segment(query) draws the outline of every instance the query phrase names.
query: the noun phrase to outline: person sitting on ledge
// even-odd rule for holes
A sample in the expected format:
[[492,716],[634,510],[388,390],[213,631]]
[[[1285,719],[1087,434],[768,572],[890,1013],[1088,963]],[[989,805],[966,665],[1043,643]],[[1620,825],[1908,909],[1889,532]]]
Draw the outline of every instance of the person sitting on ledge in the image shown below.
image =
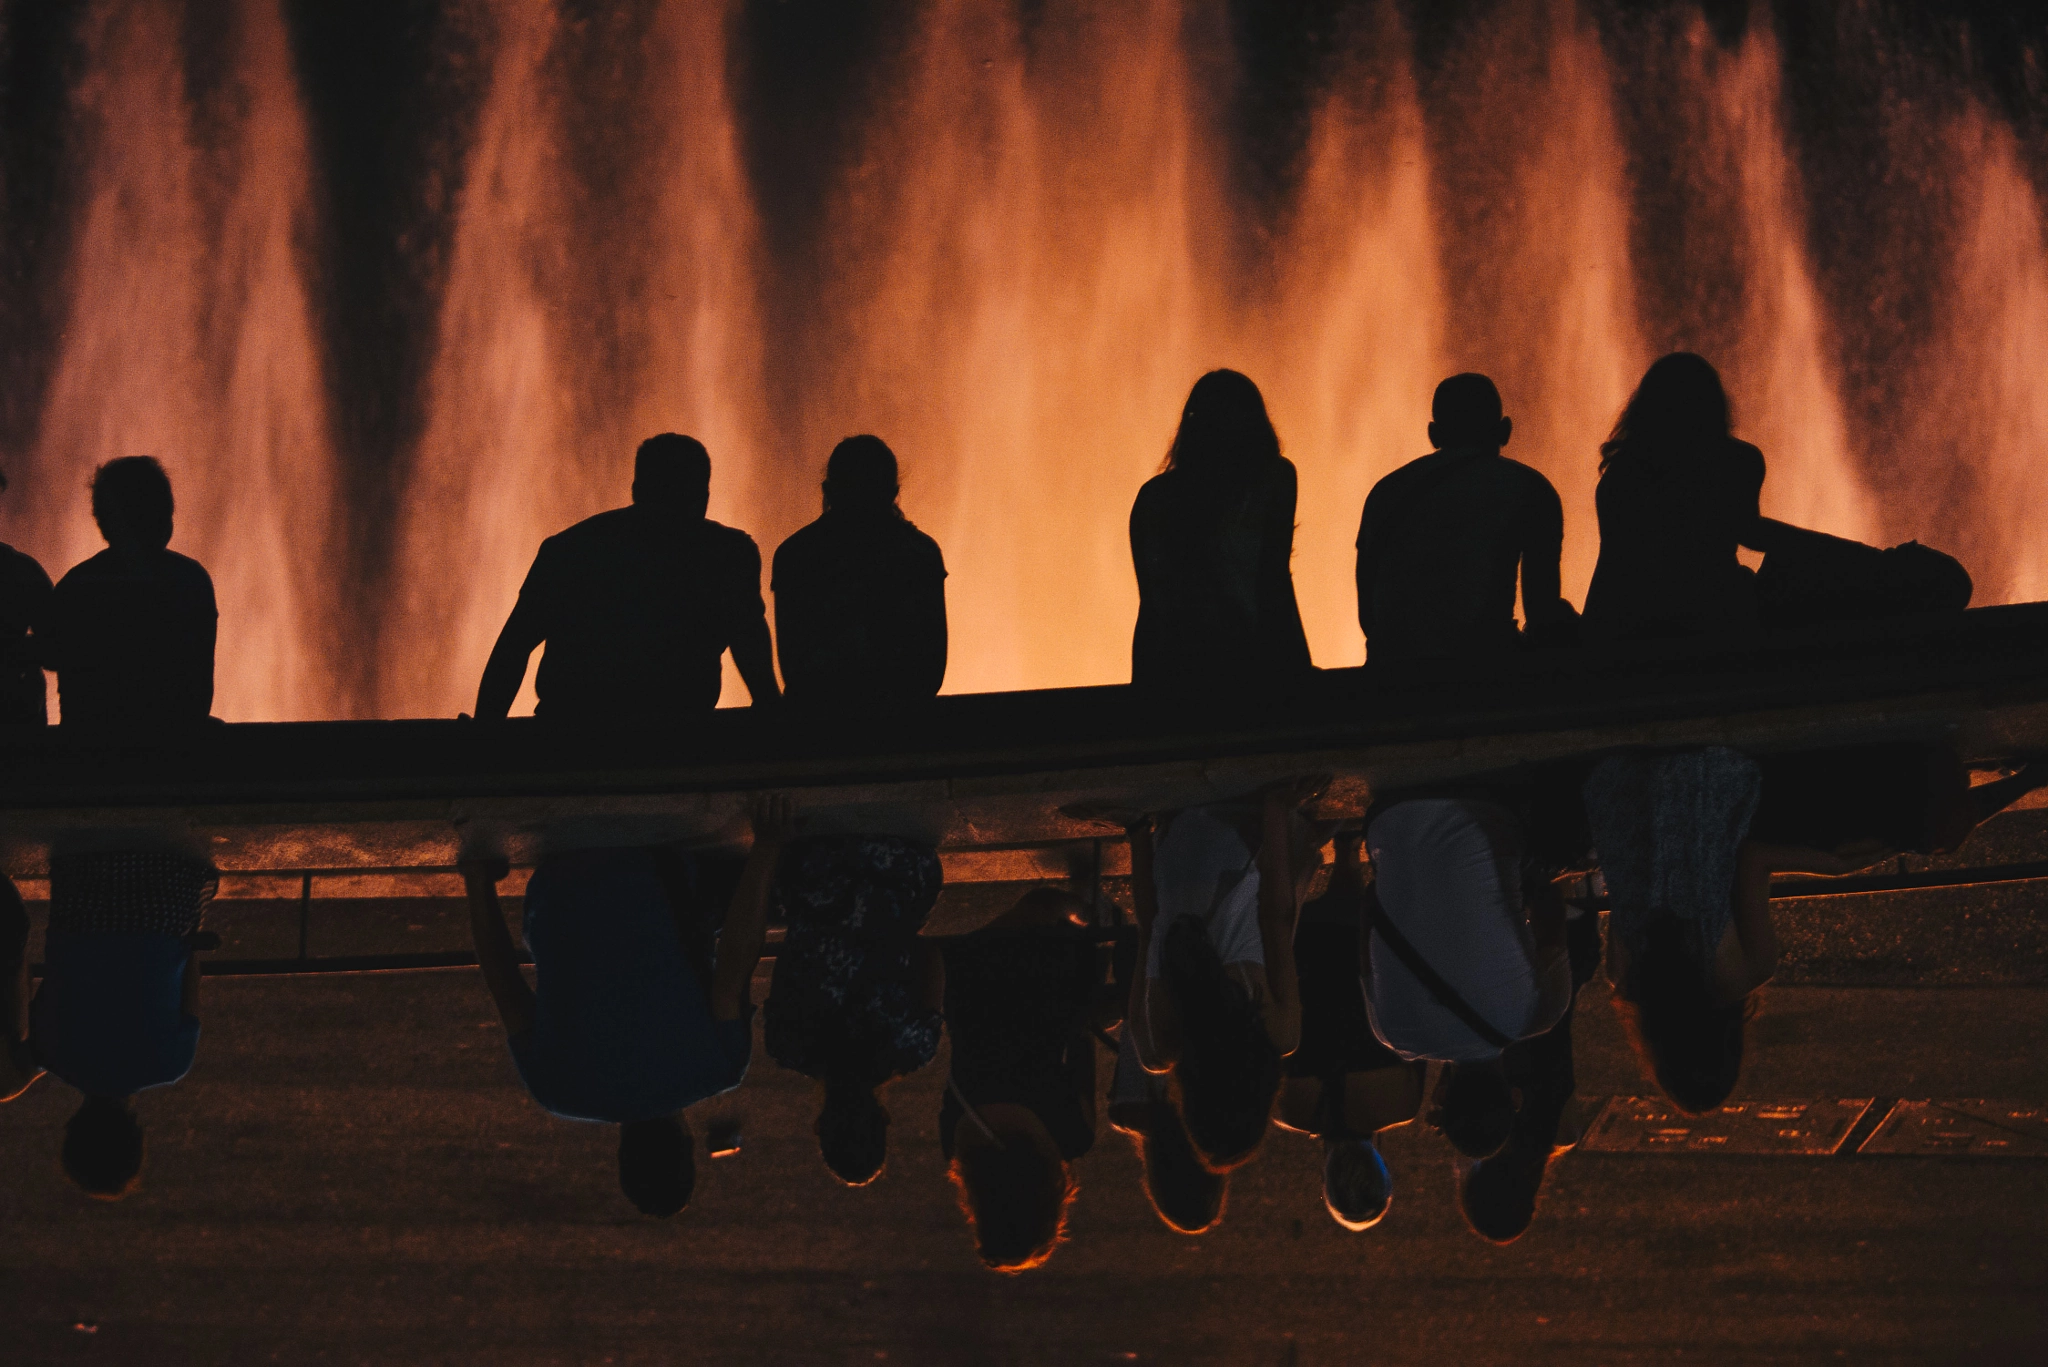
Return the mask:
[[1259,389],[1237,371],[1217,370],[1200,377],[1189,395],[1163,471],[1143,485],[1131,510],[1129,532],[1141,603],[1132,645],[1132,684],[1167,696],[1235,699],[1283,693],[1311,676],[1313,668],[1290,573],[1298,485],[1295,467],[1285,459]]
[[[1511,651],[1522,638],[1533,644],[1572,644],[1577,615],[1559,593],[1563,516],[1558,494],[1542,473],[1500,454],[1513,430],[1492,380],[1469,372],[1447,378],[1435,390],[1428,434],[1437,449],[1381,478],[1366,499],[1357,540],[1358,615],[1373,665],[1494,656]],[[1514,617],[1518,574],[1526,633],[1518,637]]]
[[771,586],[775,596],[776,641],[787,698],[794,704],[855,707],[912,702],[937,695],[947,663],[946,572],[939,544],[906,520],[896,502],[900,491],[896,456],[880,438],[863,434],[842,440],[831,453],[824,480],[824,515],[785,539],[774,556]]
[[694,1190],[695,1166],[685,1107],[740,1086],[750,1060],[752,1013],[747,991],[765,944],[767,908],[778,856],[795,829],[788,798],[764,795],[752,807],[753,844],[714,946],[678,855],[647,848],[581,849],[545,854],[526,888],[523,932],[535,966],[536,986],[528,987],[500,907],[495,884],[507,873],[503,858],[466,859],[462,865],[479,965],[503,1023],[519,1075],[536,1101],[556,1116],[618,1125],[620,1186],[636,1208],[651,1216],[670,1217],[685,1208]]
[[544,541],[492,651],[479,687],[475,716],[499,720],[509,714],[535,647],[547,645],[536,675],[537,715],[553,719],[627,723],[709,713],[720,699],[722,655],[729,649],[755,706],[775,703],[778,695],[760,585],[760,556],[750,536],[706,517],[712,463],[703,445],[690,437],[666,433],[642,441],[636,455],[631,505],[594,515]]
[[951,1037],[950,1067],[938,1131],[949,1174],[985,1265],[998,1272],[1017,1273],[1044,1264],[1064,1236],[1068,1210],[1078,1189],[1070,1166],[1093,1147],[1096,1125],[1095,1048],[1090,1019],[1102,977],[1096,940],[1084,930],[1086,907],[1064,890],[1043,886],[1025,894],[1014,906],[979,931],[943,941],[945,1021]]
[[[62,1163],[76,1185],[94,1197],[117,1200],[135,1187],[144,1159],[144,1133],[130,1101],[135,1092],[178,1082],[194,1064],[199,1034],[197,949],[205,945],[200,922],[218,887],[218,873],[188,831],[69,833],[52,842],[45,973],[28,1012],[27,1043],[33,1063],[79,1090],[85,1099],[67,1126]],[[207,722],[212,699],[217,615],[210,577],[198,563],[168,550],[175,520],[172,487],[160,464],[148,457],[127,457],[101,465],[92,482],[92,511],[109,548],[73,569],[56,587],[41,642],[45,662],[57,670],[63,725],[114,729],[128,736],[154,738]],[[26,957],[25,925],[8,910],[0,918],[17,924],[1,932],[9,958]],[[9,976],[17,1002],[26,989],[19,967]],[[0,1088],[25,1086],[33,1072]]]
[[[52,583],[35,558],[0,542],[0,725],[47,725],[48,718],[44,672],[39,663],[37,633],[44,626],[52,597]],[[0,473],[0,492],[8,488],[5,476]]]
[[134,455],[101,465],[91,483],[91,511],[109,548],[74,567],[54,588],[46,625],[38,634],[43,666],[57,673],[61,723],[149,733],[206,722],[213,702],[217,612],[213,583],[199,562],[167,549],[174,530],[174,500],[170,480],[155,458]]

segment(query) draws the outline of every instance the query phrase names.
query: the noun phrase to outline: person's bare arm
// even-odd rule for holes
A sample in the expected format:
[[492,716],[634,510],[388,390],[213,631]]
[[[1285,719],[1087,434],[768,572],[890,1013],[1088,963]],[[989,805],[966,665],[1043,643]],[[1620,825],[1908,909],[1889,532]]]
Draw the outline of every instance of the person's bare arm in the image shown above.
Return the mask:
[[767,909],[779,855],[795,831],[794,806],[785,794],[767,794],[756,798],[752,810],[753,843],[727,913],[717,946],[711,997],[712,1015],[717,1021],[734,1021],[741,1017],[749,984],[765,947]]
[[1258,913],[1267,984],[1266,1030],[1283,1056],[1291,1054],[1299,1044],[1301,1012],[1294,948],[1298,903],[1296,894],[1291,822],[1299,806],[1323,786],[1320,780],[1303,780],[1269,786],[1262,795]]
[[1541,636],[1552,629],[1571,612],[1561,593],[1561,559],[1563,535],[1563,511],[1554,487],[1537,474],[1541,487],[1533,497],[1520,562],[1520,593],[1525,626],[1532,635]]
[[526,981],[502,913],[496,885],[509,871],[503,857],[464,859],[460,865],[469,904],[472,936],[484,980],[510,1039],[530,1033],[534,1019],[534,992]]
[[1770,910],[1770,883],[1773,870],[1770,847],[1745,840],[1739,851],[1732,927],[1717,958],[1717,980],[1726,998],[1738,999],[1775,976],[1780,948]]
[[1149,1073],[1164,1073],[1179,1056],[1178,1021],[1171,992],[1150,978],[1148,970],[1158,907],[1155,874],[1154,822],[1149,816],[1126,823],[1131,859],[1133,902],[1138,934],[1130,1002],[1127,1007],[1125,1028],[1137,1030],[1135,1042],[1140,1063]]
[[751,705],[759,707],[772,706],[780,701],[781,695],[774,671],[770,636],[765,617],[756,617],[748,620],[739,630],[730,646],[734,662],[749,692]]
[[941,567],[919,593],[913,607],[917,624],[913,637],[919,652],[917,675],[920,693],[936,696],[942,687],[947,668],[949,645],[944,571]]
[[532,652],[545,640],[545,629],[539,614],[523,594],[505,622],[493,648],[481,679],[475,707],[475,716],[481,720],[497,720],[507,717],[523,682]]
[[1379,520],[1375,515],[1374,498],[1380,491],[1376,484],[1364,504],[1356,546],[1355,584],[1357,597],[1357,618],[1362,632],[1369,644],[1373,629],[1373,609],[1379,556]]

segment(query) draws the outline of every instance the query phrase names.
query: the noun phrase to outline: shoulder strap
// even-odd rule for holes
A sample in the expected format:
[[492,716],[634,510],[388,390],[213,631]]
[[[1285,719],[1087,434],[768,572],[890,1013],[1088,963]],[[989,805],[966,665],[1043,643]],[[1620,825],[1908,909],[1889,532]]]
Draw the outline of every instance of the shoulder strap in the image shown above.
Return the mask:
[[1495,1047],[1503,1049],[1516,1042],[1489,1022],[1445,981],[1398,929],[1382,907],[1375,888],[1368,888],[1366,906],[1370,927],[1367,933],[1376,931],[1411,973],[1440,1005],[1457,1017],[1479,1037]]

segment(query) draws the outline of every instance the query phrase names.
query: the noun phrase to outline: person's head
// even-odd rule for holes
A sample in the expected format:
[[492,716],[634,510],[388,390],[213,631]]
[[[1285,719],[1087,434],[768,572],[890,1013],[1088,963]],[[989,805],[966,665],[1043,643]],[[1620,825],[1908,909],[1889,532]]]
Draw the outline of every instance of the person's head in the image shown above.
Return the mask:
[[1221,1220],[1227,1196],[1228,1176],[1210,1171],[1195,1151],[1178,1114],[1169,1106],[1159,1105],[1156,1117],[1138,1141],[1146,1191],[1157,1214],[1171,1229],[1191,1235],[1206,1232]]
[[1447,378],[1436,387],[1432,403],[1432,420],[1428,427],[1428,439],[1439,449],[1464,446],[1501,447],[1508,443],[1513,421],[1503,415],[1502,401],[1494,381],[1481,373],[1462,373]]
[[90,484],[92,514],[109,546],[121,548],[161,549],[169,544],[173,532],[174,501],[169,478],[155,457],[131,456],[110,461],[97,468]]
[[1601,451],[1603,469],[1640,442],[1646,446],[1694,446],[1731,436],[1732,424],[1731,406],[1717,371],[1703,358],[1691,352],[1674,352],[1651,364],[1621,413]]
[[135,1190],[145,1157],[144,1133],[126,1098],[88,1097],[67,1123],[61,1157],[62,1166],[68,1177],[83,1191],[96,1199],[118,1200]]
[[711,464],[707,449],[695,438],[673,433],[663,433],[644,440],[637,449],[632,494],[633,503],[689,518],[702,517],[708,505]]
[[858,435],[839,441],[828,460],[823,488],[826,510],[854,514],[900,514],[896,501],[900,490],[898,464],[894,453],[878,436]]
[[1507,1141],[1515,1116],[1514,1101],[1498,1056],[1489,1061],[1460,1063],[1447,1066],[1440,1088],[1435,1121],[1454,1149],[1469,1158],[1483,1159],[1499,1151]]
[[1323,1187],[1326,1208],[1334,1220],[1347,1230],[1361,1231],[1377,1224],[1390,1206],[1392,1191],[1391,1173],[1373,1141],[1365,1138],[1349,1138],[1326,1142]]
[[1201,377],[1192,388],[1164,465],[1167,470],[1182,471],[1210,483],[1229,485],[1245,483],[1261,469],[1281,458],[1280,444],[1258,387],[1247,376],[1232,370],[1214,370]]
[[1180,916],[1170,926],[1163,947],[1163,976],[1173,996],[1181,1027],[1181,1053],[1172,1070],[1172,1081],[1190,1140],[1211,1171],[1227,1171],[1251,1160],[1263,1139],[1282,1078],[1281,1057],[1245,984],[1226,969],[1199,919]]
[[1066,1164],[1027,1136],[1012,1130],[997,1130],[1000,1143],[959,1147],[948,1169],[962,1210],[972,1226],[981,1259],[991,1270],[1017,1274],[1046,1262],[1063,1236],[1068,1210],[1078,1189]]
[[1707,970],[1687,947],[1680,926],[1654,925],[1644,944],[1631,952],[1627,981],[1613,999],[1626,1032],[1651,1078],[1667,1097],[1687,1114],[1700,1115],[1713,1111],[1725,1102],[1738,1082],[1743,1062],[1746,1024],[1756,1001],[1754,992],[1733,1003],[1722,1002],[1714,992]]
[[679,1117],[671,1115],[619,1125],[619,1178],[622,1192],[641,1213],[660,1218],[672,1217],[686,1207],[694,1191],[695,1169],[692,1136]]
[[879,1176],[886,1162],[889,1116],[870,1086],[828,1078],[823,1103],[814,1127],[823,1159],[835,1176],[848,1186],[865,1186]]

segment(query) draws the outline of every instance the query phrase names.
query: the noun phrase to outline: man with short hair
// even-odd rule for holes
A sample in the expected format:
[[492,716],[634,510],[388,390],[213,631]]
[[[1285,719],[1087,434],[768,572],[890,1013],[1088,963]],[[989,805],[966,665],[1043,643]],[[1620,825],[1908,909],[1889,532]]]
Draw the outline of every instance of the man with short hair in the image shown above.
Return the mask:
[[536,676],[537,716],[574,720],[636,721],[709,712],[716,707],[721,689],[721,658],[728,648],[756,707],[779,700],[760,584],[760,553],[750,536],[707,518],[711,464],[706,448],[694,438],[666,432],[642,442],[636,455],[631,505],[589,517],[543,542],[488,661],[479,688],[475,716],[498,720],[508,715],[535,647],[546,644]]
[[1518,644],[1514,612],[1518,575],[1527,639],[1541,645],[1569,635],[1576,615],[1559,593],[1563,522],[1560,498],[1543,474],[1501,454],[1513,430],[1491,379],[1468,372],[1445,379],[1435,390],[1428,436],[1437,449],[1381,478],[1366,498],[1357,543],[1358,616],[1373,664],[1402,664],[1507,654]]

